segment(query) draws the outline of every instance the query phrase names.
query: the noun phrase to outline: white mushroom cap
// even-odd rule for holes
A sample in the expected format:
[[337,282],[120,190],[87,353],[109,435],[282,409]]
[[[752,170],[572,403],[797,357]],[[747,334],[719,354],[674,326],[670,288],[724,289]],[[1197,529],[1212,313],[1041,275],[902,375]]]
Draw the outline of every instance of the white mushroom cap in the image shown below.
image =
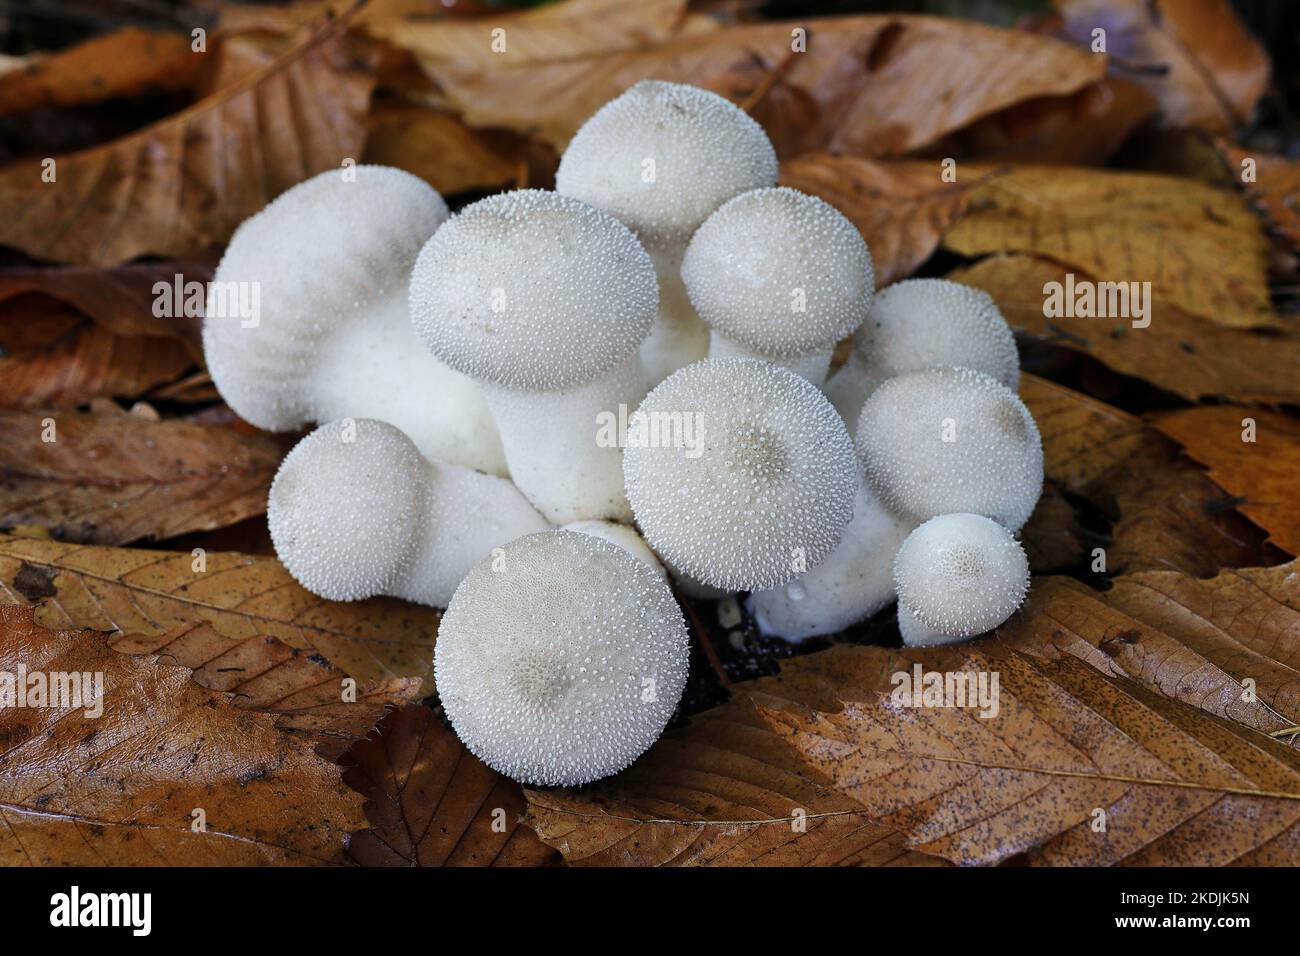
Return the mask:
[[648,333],[657,310],[658,285],[650,259],[628,228],[605,212],[566,196],[539,190],[523,190],[495,195],[468,206],[439,229],[419,255],[411,280],[411,317],[417,333],[435,355],[456,370],[489,384],[525,391],[553,391],[587,384],[633,355]]
[[985,374],[964,368],[945,367],[908,373],[885,381],[866,401],[857,425],[857,442],[866,475],[885,505],[901,517],[917,524],[942,513],[965,512],[985,515],[1016,531],[1027,521],[1040,495],[1043,478],[1043,452],[1038,429],[1030,413],[1014,392]]
[[696,311],[712,330],[763,358],[790,359],[831,346],[857,329],[868,315],[874,291],[874,269],[868,249],[856,227],[834,207],[819,198],[784,187],[756,189],[729,200],[706,220],[690,242],[682,267],[683,278]]
[[526,784],[579,786],[622,770],[655,741],[670,718],[684,688],[689,663],[686,624],[667,584],[650,568],[622,548],[594,536],[559,530],[523,537],[506,546],[503,553],[476,566],[459,586],[441,623],[435,650],[435,683],[453,728],[469,750],[496,770]]
[[277,556],[293,576],[311,592],[331,600],[351,601],[386,593],[413,556],[417,546],[417,530],[423,522],[425,460],[403,432],[382,422],[362,419],[355,422],[335,422],[322,426],[298,443],[283,460],[269,492],[267,513],[270,532]]
[[684,248],[693,233],[718,206],[739,192],[775,184],[778,159],[762,127],[740,109],[719,95],[693,86],[645,79],[602,107],[576,133],[562,157],[556,176],[556,190],[606,210],[629,226],[653,254]]
[[834,548],[851,516],[857,484],[854,449],[841,420],[815,386],[793,373],[761,360],[705,360],[681,369],[654,389],[630,419],[624,458],[625,487],[637,521],[648,543],[670,566],[704,584],[731,590],[773,588],[820,562]]
[[911,610],[900,600],[896,607],[897,623],[904,646],[911,647],[923,647],[947,645],[961,643],[969,638],[959,636],[944,635],[927,627],[919,621]]
[[619,546],[656,571],[663,579],[667,579],[668,573],[657,557],[634,528],[622,523],[605,520],[587,520],[575,522],[565,525],[562,529],[597,537]]
[[1021,545],[1008,530],[996,522],[977,514],[947,514],[930,519],[912,532],[900,548],[894,562],[894,579],[899,600],[923,627],[944,636],[963,638],[985,633],[1003,623],[1023,602],[1029,587],[1028,560]]
[[864,400],[885,380],[904,373],[939,366],[961,366],[983,372],[1014,391],[1019,385],[1019,362],[1013,334],[992,297],[983,290],[942,279],[922,278],[898,282],[878,292],[866,320],[855,334],[850,360],[830,381],[826,393],[850,425],[854,425]]

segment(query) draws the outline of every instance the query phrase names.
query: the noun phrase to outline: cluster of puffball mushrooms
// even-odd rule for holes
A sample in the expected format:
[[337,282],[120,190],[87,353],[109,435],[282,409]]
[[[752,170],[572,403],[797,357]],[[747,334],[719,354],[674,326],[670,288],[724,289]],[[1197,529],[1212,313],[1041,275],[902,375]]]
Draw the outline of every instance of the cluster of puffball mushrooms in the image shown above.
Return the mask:
[[[266,314],[254,325],[209,313],[203,332],[208,368],[223,397],[246,421],[273,431],[319,425],[287,455],[269,493],[268,522],[278,558],[308,591],[343,602],[385,594],[445,609],[435,648],[435,686],[457,735],[484,762],[521,782],[577,786],[623,770],[656,740],[677,706],[687,677],[688,633],[673,588],[695,599],[744,599],[760,630],[793,641],[840,631],[898,601],[898,626],[908,646],[955,642],[996,628],[1022,604],[1029,583],[1026,555],[1016,538],[1042,491],[1042,449],[1036,423],[1017,396],[1018,360],[1010,328],[985,292],[938,279],[903,280],[876,294],[872,258],[856,227],[828,203],[777,184],[778,160],[762,127],[724,98],[690,86],[646,80],[605,105],[581,127],[561,159],[554,191],[527,189],[490,196],[451,215],[439,193],[409,173],[374,165],[323,173],[288,191],[237,230],[213,281],[259,283]],[[851,334],[852,355],[828,380],[833,347]]]

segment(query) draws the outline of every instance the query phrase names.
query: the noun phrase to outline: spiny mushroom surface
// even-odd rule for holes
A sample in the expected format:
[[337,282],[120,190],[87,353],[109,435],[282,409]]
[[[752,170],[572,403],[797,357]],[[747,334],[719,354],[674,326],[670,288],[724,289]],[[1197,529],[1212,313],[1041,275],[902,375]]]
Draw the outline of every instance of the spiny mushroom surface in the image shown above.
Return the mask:
[[864,401],[883,381],[904,373],[938,366],[961,366],[983,372],[1014,391],[1019,384],[1019,359],[1012,333],[992,297],[982,290],[943,279],[923,278],[900,281],[877,293],[865,322],[854,335],[852,352],[843,366],[830,378],[825,392],[852,430],[855,426]]
[[1042,491],[1043,457],[1040,433],[1030,413],[1014,392],[985,374],[964,368],[946,367],[907,373],[883,382],[865,403],[857,425],[857,442],[865,473],[884,504],[903,519],[917,524],[942,513],[965,512],[987,515],[1014,531],[1026,523]]
[[656,572],[622,548],[594,536],[559,530],[523,537],[472,569],[458,588],[442,620],[435,649],[435,678],[441,701],[456,732],[469,750],[493,768],[525,784],[575,786],[622,771],[657,739],[679,701],[687,676],[688,640],[685,622],[669,588]]
[[[476,384],[428,354],[410,327],[407,299],[409,273],[420,249],[447,218],[447,206],[437,192],[415,176],[389,167],[357,166],[354,181],[338,170],[321,173],[289,190],[237,228],[214,275],[203,331],[205,360],[214,383],[230,407],[252,424],[273,431],[295,430],[309,424],[351,417],[370,417],[388,421],[407,433],[425,455],[500,475],[506,474],[505,458],[490,411]],[[250,300],[255,289],[260,312],[255,321],[233,313],[229,304],[231,289]]]
[[785,369],[757,359],[709,360],[682,368],[654,389],[630,419],[624,461],[626,487],[637,521],[648,543],[670,566],[704,584],[732,590],[775,588],[817,564],[834,549],[851,516],[857,484],[853,445],[841,420],[814,385]]
[[662,579],[667,579],[668,573],[658,558],[634,528],[618,522],[593,520],[574,522],[564,526],[563,530],[592,535],[619,546],[656,571]]
[[427,460],[401,430],[381,421],[361,419],[328,423],[301,440],[285,458],[270,488],[267,513],[271,536],[278,558],[306,589],[327,599],[349,601],[384,594],[444,608],[461,579],[484,555],[519,536],[547,529],[547,523],[508,481],[451,464]]
[[435,234],[419,255],[411,281],[411,315],[417,333],[438,358],[481,383],[500,431],[512,480],[555,524],[588,519],[630,519],[621,478],[621,452],[616,442],[598,443],[598,416],[637,404],[647,389],[637,351],[648,332],[656,310],[657,284],[649,258],[629,229],[605,212],[568,197],[538,190],[524,190],[492,196],[466,207]]
[[710,358],[753,357],[779,363],[819,385],[825,380],[835,343],[854,332],[868,315],[874,292],[874,269],[868,249],[856,227],[836,209],[819,198],[784,187],[755,189],[728,200],[701,225],[688,246],[681,273],[693,306],[711,330]]
[[680,278],[681,261],[693,233],[724,201],[746,190],[774,185],[777,175],[776,153],[761,126],[728,100],[699,87],[645,79],[604,105],[584,123],[566,148],[556,175],[556,190],[612,213],[635,232],[653,259],[661,286],[658,320],[641,350],[652,385],[679,368],[706,356],[709,334],[693,311]]
[[900,548],[894,563],[894,580],[900,604],[900,626],[906,643],[939,643],[941,638],[962,639],[984,633],[1003,623],[1023,602],[1029,587],[1028,561],[1022,546],[1004,526],[978,514],[946,514],[931,519],[914,530]]

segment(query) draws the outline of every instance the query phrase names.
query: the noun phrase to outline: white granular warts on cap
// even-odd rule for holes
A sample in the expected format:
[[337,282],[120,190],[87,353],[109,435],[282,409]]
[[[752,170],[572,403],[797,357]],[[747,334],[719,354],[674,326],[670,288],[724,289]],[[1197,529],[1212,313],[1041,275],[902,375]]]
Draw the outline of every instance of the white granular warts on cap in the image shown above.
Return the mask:
[[851,516],[857,484],[853,445],[841,420],[815,386],[791,372],[760,360],[705,360],[679,370],[654,389],[630,419],[624,458],[625,486],[635,517],[648,543],[670,566],[701,583],[733,591],[773,588],[816,565],[835,548]]
[[658,283],[650,258],[629,229],[607,213],[571,198],[540,190],[524,190],[495,195],[466,207],[438,230],[420,253],[410,283],[410,306],[413,326],[432,352],[457,371],[493,385],[524,391],[552,391],[586,384],[632,355],[648,333],[658,305]]
[[316,421],[315,390],[323,385],[314,379],[322,349],[341,325],[367,322],[372,309],[395,292],[404,298],[408,273],[420,249],[449,214],[445,203],[435,190],[408,172],[380,166],[357,166],[354,181],[345,181],[340,170],[326,171],[288,190],[236,230],[214,275],[213,288],[231,289],[248,300],[256,283],[260,315],[255,327],[246,326],[244,317],[231,315],[231,305],[209,300],[203,334],[206,365],[222,397],[242,417],[261,428],[286,431]]
[[983,372],[1014,391],[1019,385],[1019,360],[1012,332],[991,296],[983,290],[942,279],[921,278],[902,281],[882,290],[876,297],[870,313],[854,339],[854,358],[864,363],[869,378],[868,393],[882,381],[903,373],[938,366],[960,366]]
[[682,276],[697,314],[716,332],[765,357],[787,360],[833,344],[856,330],[868,315],[874,291],[874,272],[869,250],[855,226],[832,206],[818,198],[784,187],[748,191],[726,202],[704,222],[690,242],[682,267]]
[[596,780],[624,769],[657,739],[677,705],[688,673],[688,638],[684,620],[668,586],[655,571],[618,546],[591,535],[559,530],[521,537],[475,567],[458,588],[442,620],[435,649],[435,683],[454,730],[470,751],[496,770],[526,784],[573,786]]
[[375,420],[325,424],[297,444],[283,461],[268,493],[268,526],[278,558],[307,590],[331,600],[356,600],[387,592],[415,552],[423,519],[426,463],[410,439],[397,428]]
[[942,513],[965,512],[985,515],[1016,531],[1027,521],[1040,495],[1043,478],[1043,452],[1038,427],[1016,394],[985,374],[964,368],[945,367],[903,374],[884,382],[864,404],[857,426],[857,444],[866,474],[885,505],[900,516],[917,524]]
[[743,191],[775,184],[778,158],[760,125],[731,102],[709,91],[687,85],[645,79],[604,105],[580,128],[565,150],[556,175],[556,190],[606,210],[628,225],[653,252],[682,249],[702,222],[726,200]]
[[946,514],[930,519],[912,532],[899,550],[894,563],[894,582],[901,605],[905,605],[922,626],[948,637],[969,637],[987,632],[1003,623],[1023,602],[1029,586],[1029,568],[1025,552],[1013,535],[999,523],[977,514]]

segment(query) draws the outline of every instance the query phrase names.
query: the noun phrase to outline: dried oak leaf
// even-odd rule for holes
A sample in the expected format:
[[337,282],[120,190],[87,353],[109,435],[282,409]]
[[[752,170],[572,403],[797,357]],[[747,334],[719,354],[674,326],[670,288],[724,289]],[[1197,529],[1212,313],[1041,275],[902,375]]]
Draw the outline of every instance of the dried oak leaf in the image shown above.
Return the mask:
[[515,183],[524,160],[525,143],[511,133],[471,130],[456,116],[415,104],[398,101],[381,101],[374,105],[370,118],[370,131],[362,161],[400,168],[417,175],[445,195],[476,189],[496,189]]
[[[1224,405],[1198,407],[1156,416],[1153,425],[1182,445],[1188,455],[1208,467],[1210,477],[1235,497],[1235,508],[1269,532],[1272,542],[1293,555],[1300,554],[1300,419],[1278,412]],[[1253,423],[1253,440],[1245,441],[1247,419]],[[1293,375],[1300,364],[1292,364],[1290,370]]]
[[1271,309],[1267,279],[1268,245],[1256,216],[1235,193],[1179,177],[1074,167],[1019,167],[976,186],[967,213],[944,235],[944,248],[971,257],[995,253],[1030,253],[1107,282],[1150,282],[1149,313],[1153,327],[1170,308],[1228,327],[1275,327],[1279,324]]
[[435,610],[385,598],[349,603],[324,601],[299,586],[276,559],[218,552],[202,554],[86,546],[0,535],[0,596],[9,602],[37,604],[36,623],[51,628],[90,628],[131,637],[173,639],[195,628],[209,628],[225,641],[233,643],[268,635],[295,649],[318,654],[358,681],[381,681],[397,678],[427,678],[431,687],[433,646],[440,615]]
[[0,607],[0,671],[102,675],[102,693],[85,708],[23,706],[0,709],[0,860],[9,865],[310,865],[346,863],[347,835],[364,823],[361,798],[342,784],[339,768],[313,752],[308,744],[276,728],[273,717],[235,708],[224,695],[195,686],[187,669],[117,654],[94,632],[48,631],[36,625],[30,608]]
[[264,68],[173,116],[101,146],[55,158],[53,182],[44,181],[42,160],[35,158],[14,163],[0,171],[0,241],[40,259],[109,267],[145,254],[180,257],[208,254],[227,240],[237,225],[286,189],[312,175],[360,155],[365,135],[364,119],[374,79],[350,61],[340,39],[343,20],[323,28]]
[[100,544],[123,544],[144,538],[166,538],[196,530],[210,530],[264,513],[268,489],[283,452],[279,444],[267,436],[176,420],[152,421],[136,416],[73,411],[36,410],[32,411],[0,411],[0,528],[34,524],[48,527],[62,540]]
[[344,781],[366,797],[365,811],[371,827],[353,835],[349,852],[359,864],[372,866],[540,866],[555,862],[557,853],[539,841],[529,828],[519,824],[525,805],[521,787],[474,758],[426,704],[410,704],[387,715],[376,732],[352,746],[344,760]]
[[[1029,255],[993,255],[950,273],[947,278],[983,289],[993,296],[1010,324],[1021,333],[1092,356],[1115,371],[1142,379],[1191,401],[1210,396],[1223,396],[1245,401],[1300,402],[1300,379],[1294,372],[1300,365],[1300,339],[1294,335],[1226,327],[1156,300],[1148,327],[1133,329],[1130,318],[1045,317],[1043,312],[1045,284],[1065,281],[1066,269],[1055,262]],[[1076,268],[1076,281],[1092,281],[1092,275]]]
[[[904,834],[910,847],[962,864],[992,864],[1029,852],[1026,862],[1060,865],[1159,865],[1296,864],[1300,859],[1300,754],[1256,731],[1150,691],[1134,681],[1110,678],[1070,655],[1054,660],[1024,653],[996,638],[985,638],[961,647],[904,652],[878,647],[839,647],[784,664],[786,671],[814,670],[833,682],[838,700],[828,706],[796,707],[755,696],[761,715],[814,771],[826,775],[841,792],[863,804],[875,820]],[[961,706],[911,706],[894,692],[903,688],[896,675],[913,673],[915,664],[923,671],[998,676],[997,708]]]

